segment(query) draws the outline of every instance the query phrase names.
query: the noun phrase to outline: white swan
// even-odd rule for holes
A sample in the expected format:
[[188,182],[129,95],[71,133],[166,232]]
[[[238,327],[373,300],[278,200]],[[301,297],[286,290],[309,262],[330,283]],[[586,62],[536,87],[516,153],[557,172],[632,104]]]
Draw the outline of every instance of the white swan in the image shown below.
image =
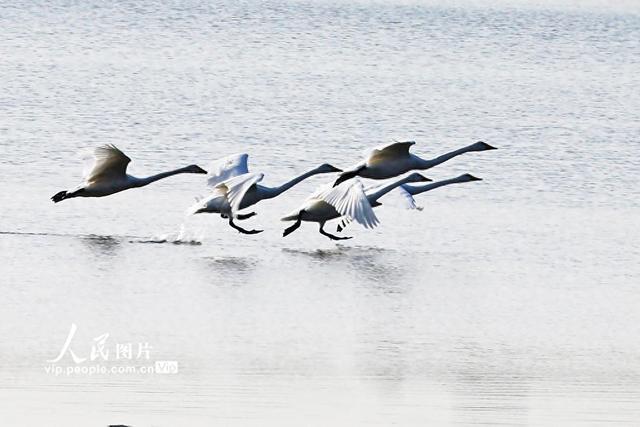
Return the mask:
[[243,220],[255,216],[255,212],[244,214],[237,213],[265,199],[274,198],[306,179],[317,174],[340,172],[341,170],[329,164],[323,164],[296,177],[277,187],[268,187],[259,184],[265,176],[261,173],[257,174],[249,173],[247,162],[248,162],[248,154],[235,154],[214,162],[209,169],[208,185],[212,187],[212,193],[207,197],[196,202],[190,209],[191,214],[208,213],[219,213],[222,217],[228,219],[229,226],[245,234],[255,234],[264,230],[245,230],[234,223],[234,219]]
[[357,164],[341,173],[334,185],[335,186],[343,182],[356,176],[373,179],[388,179],[402,174],[412,170],[425,170],[443,163],[452,158],[468,152],[492,150],[497,149],[481,141],[445,154],[429,160],[423,159],[409,152],[410,147],[415,144],[414,140],[413,141],[398,142],[377,148],[371,151],[363,162]]
[[356,221],[366,228],[373,228],[379,223],[372,208],[379,205],[378,199],[398,186],[411,182],[432,181],[418,173],[414,173],[378,188],[366,192],[361,182],[357,180],[346,182],[332,188],[331,184],[322,187],[307,199],[302,206],[281,219],[283,221],[296,221],[293,225],[284,230],[283,238],[300,227],[302,221],[320,223],[319,232],[333,240],[345,240],[351,237],[341,237],[330,234],[324,230],[325,223],[330,220],[341,217]]
[[125,190],[144,186],[161,179],[174,175],[184,173],[196,173],[207,174],[205,170],[196,165],[190,165],[185,167],[143,178],[134,177],[126,173],[127,166],[131,159],[113,145],[105,145],[96,148],[94,152],[94,164],[84,175],[84,182],[71,191],[60,191],[51,198],[55,204],[66,199],[77,197],[104,197]]
[[[397,187],[396,191],[403,196],[408,209],[415,209],[422,210],[422,208],[417,205],[413,196],[447,185],[478,181],[483,180],[470,174],[464,174],[457,177],[439,181],[428,184],[419,185],[403,184]],[[350,222],[349,218],[343,218],[336,230],[340,233]],[[380,206],[382,204],[376,199],[372,201],[372,207]],[[373,194],[378,190],[373,189],[365,191],[369,194]],[[384,186],[379,188],[383,190]]]

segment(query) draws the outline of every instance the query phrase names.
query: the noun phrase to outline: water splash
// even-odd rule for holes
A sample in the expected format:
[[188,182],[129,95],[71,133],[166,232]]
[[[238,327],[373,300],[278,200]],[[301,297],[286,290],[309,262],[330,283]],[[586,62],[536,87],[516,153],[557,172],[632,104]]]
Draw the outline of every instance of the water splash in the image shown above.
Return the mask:
[[177,232],[168,233],[159,235],[151,239],[131,241],[135,243],[155,243],[159,244],[164,243],[168,243],[178,245],[202,245],[203,237],[204,234],[202,230],[188,230],[185,223],[182,223]]

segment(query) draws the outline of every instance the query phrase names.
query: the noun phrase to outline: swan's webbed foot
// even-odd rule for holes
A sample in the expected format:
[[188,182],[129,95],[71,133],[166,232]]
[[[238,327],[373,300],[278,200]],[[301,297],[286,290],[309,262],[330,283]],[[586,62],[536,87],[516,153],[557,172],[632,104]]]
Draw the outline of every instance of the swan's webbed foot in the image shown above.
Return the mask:
[[333,235],[327,232],[323,229],[324,225],[324,223],[321,223],[320,226],[319,230],[320,234],[324,235],[328,237],[332,240],[347,240],[353,238],[351,237],[342,237]]
[[84,194],[85,190],[84,188],[81,188],[74,191],[61,191],[52,196],[51,199],[54,203],[57,203],[63,200],[64,200],[81,196]]
[[229,217],[229,224],[230,226],[238,231],[243,234],[257,234],[262,232],[265,230],[247,230],[235,224],[232,217]]
[[346,227],[349,223],[350,222],[346,220],[342,220],[340,224],[339,223],[336,229],[337,232],[342,232]]
[[299,215],[295,223],[291,226],[285,229],[283,233],[283,237],[285,237],[300,227],[302,222],[300,217]]
[[239,220],[246,220],[258,214],[255,212],[249,212],[251,213],[244,214],[240,214],[236,215],[236,219]]
[[50,198],[55,203],[57,203],[67,198],[67,191],[60,191]]

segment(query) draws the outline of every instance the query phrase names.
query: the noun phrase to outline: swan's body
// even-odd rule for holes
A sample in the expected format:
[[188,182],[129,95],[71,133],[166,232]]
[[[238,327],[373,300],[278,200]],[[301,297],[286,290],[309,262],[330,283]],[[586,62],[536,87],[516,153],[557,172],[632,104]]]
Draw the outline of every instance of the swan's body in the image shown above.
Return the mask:
[[356,176],[373,179],[388,179],[405,173],[411,170],[425,170],[441,164],[454,157],[468,152],[492,150],[496,148],[482,142],[478,142],[429,160],[421,158],[409,152],[410,147],[416,143],[412,141],[398,142],[391,144],[372,150],[364,161],[344,171],[336,181],[334,185],[337,185]]
[[322,187],[307,199],[301,207],[281,219],[283,221],[297,221],[283,232],[283,236],[286,236],[300,227],[302,221],[320,223],[319,232],[333,240],[341,240],[350,238],[331,235],[324,230],[324,226],[327,221],[341,217],[358,222],[366,228],[372,228],[378,225],[378,220],[372,208],[379,205],[378,199],[393,189],[410,182],[432,181],[416,172],[401,179],[396,180],[386,185],[366,192],[359,180],[344,183],[332,188],[327,186]]
[[197,165],[190,165],[185,167],[143,178],[135,177],[127,174],[126,170],[131,159],[113,145],[105,145],[95,149],[93,166],[85,174],[83,183],[71,191],[61,191],[54,195],[51,199],[56,203],[69,198],[80,197],[104,197],[125,190],[144,186],[161,179],[174,175],[184,173],[208,173]]
[[309,177],[324,173],[340,172],[341,170],[329,164],[324,164],[293,178],[278,187],[269,187],[259,184],[265,176],[261,173],[250,173],[247,166],[248,154],[240,154],[226,157],[214,163],[210,169],[208,183],[212,188],[212,193],[192,206],[190,210],[193,214],[204,213],[217,213],[228,219],[231,226],[242,233],[249,234],[257,233],[263,230],[244,230],[233,223],[234,218],[241,220],[254,216],[254,212],[242,215],[238,212],[256,204],[262,200],[274,198],[278,196]]

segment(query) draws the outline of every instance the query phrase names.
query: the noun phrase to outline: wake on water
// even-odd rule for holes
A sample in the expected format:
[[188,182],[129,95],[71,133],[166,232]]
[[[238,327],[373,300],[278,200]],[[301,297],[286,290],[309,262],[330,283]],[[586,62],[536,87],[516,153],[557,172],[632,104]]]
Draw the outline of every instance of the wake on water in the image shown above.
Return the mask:
[[166,243],[178,245],[202,245],[204,234],[203,230],[188,230],[184,222],[180,226],[178,231],[159,235],[153,238],[146,240],[140,240],[130,241],[133,243],[150,243],[159,244]]

